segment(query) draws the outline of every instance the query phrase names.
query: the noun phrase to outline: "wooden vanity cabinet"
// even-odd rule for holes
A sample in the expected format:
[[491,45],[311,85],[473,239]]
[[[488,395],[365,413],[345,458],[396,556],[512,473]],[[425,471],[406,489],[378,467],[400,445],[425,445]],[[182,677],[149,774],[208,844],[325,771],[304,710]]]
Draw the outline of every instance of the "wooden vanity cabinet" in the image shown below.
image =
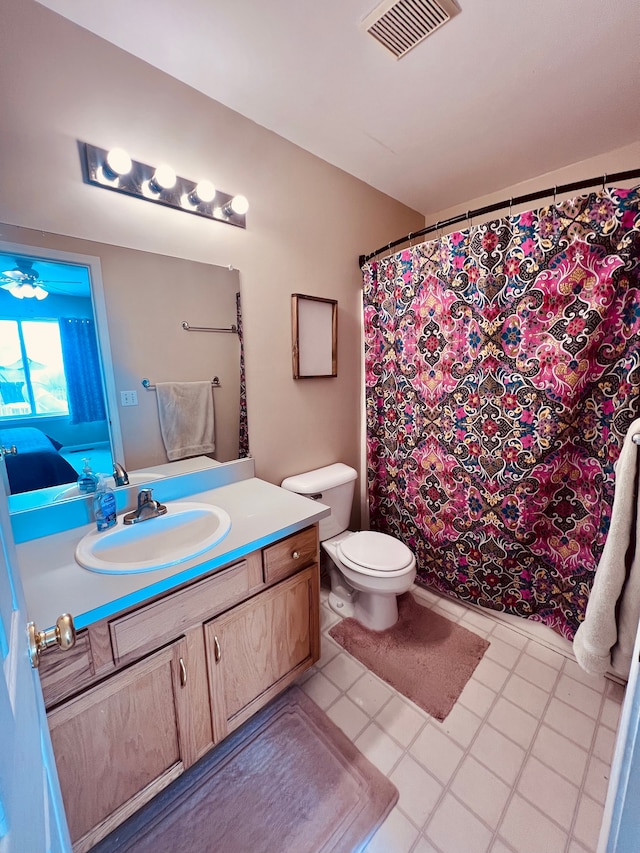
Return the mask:
[[53,746],[74,852],[84,853],[292,682],[319,658],[319,547],[316,525],[282,540],[223,569],[80,631],[76,647],[65,653],[52,649],[44,653],[40,670]]

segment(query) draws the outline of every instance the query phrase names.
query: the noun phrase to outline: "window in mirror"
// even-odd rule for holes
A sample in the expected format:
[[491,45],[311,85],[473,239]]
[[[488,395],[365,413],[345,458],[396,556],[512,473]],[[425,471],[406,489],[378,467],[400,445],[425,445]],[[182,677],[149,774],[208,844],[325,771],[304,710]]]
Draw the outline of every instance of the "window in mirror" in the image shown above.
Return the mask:
[[0,319],[0,420],[5,421],[9,418],[23,419],[35,415],[55,413],[69,415],[69,407],[59,325],[55,320],[36,320]]

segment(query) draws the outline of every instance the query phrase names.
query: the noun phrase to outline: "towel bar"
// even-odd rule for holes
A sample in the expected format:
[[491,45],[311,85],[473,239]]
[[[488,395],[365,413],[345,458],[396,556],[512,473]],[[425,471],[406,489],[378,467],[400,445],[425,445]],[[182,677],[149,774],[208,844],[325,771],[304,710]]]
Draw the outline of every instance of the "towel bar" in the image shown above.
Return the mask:
[[183,321],[182,328],[186,331],[211,332],[233,333],[237,333],[238,329],[235,324],[230,327],[209,327],[191,326],[187,321]]
[[[150,390],[155,390],[156,386],[150,383],[150,380],[147,378],[143,378],[141,383],[145,389]],[[222,387],[218,376],[214,376],[211,382],[212,387]]]

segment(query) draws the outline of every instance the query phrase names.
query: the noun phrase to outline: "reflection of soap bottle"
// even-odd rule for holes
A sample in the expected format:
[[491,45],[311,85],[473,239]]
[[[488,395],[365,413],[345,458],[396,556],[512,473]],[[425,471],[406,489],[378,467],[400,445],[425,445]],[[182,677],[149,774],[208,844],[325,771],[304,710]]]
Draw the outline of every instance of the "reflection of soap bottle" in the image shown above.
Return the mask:
[[93,501],[95,519],[98,531],[102,531],[110,528],[117,524],[116,502],[114,493],[101,474],[98,479],[98,483],[96,492]]
[[98,476],[91,470],[89,458],[83,458],[84,468],[77,481],[78,489],[81,494],[95,493],[98,483]]

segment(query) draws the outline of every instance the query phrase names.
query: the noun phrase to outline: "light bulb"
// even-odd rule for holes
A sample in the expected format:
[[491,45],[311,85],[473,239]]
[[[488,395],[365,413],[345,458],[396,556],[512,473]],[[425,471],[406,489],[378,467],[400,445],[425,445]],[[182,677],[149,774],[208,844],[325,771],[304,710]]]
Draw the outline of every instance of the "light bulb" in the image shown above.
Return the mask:
[[216,186],[210,181],[205,179],[199,182],[196,186],[194,192],[196,196],[201,202],[208,203],[212,201],[216,194]]
[[232,212],[238,215],[245,215],[249,208],[249,203],[246,197],[242,195],[235,195],[231,200],[229,205]]
[[171,189],[176,183],[176,173],[171,167],[165,164],[156,169],[153,177],[149,183],[150,188],[156,192],[158,192]]
[[126,175],[131,171],[132,165],[131,159],[126,151],[121,148],[113,148],[108,153],[106,159],[106,164],[107,170],[115,176]]

